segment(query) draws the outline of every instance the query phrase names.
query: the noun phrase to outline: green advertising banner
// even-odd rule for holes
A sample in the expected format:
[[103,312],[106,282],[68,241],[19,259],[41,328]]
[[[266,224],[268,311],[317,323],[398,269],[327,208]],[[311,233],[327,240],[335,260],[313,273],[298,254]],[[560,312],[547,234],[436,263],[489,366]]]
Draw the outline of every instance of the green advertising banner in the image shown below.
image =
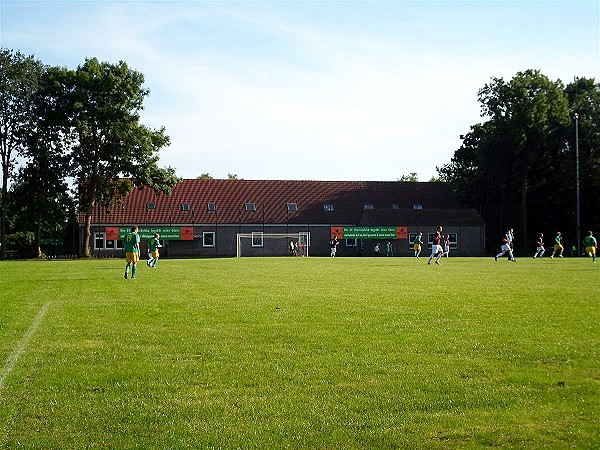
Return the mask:
[[[155,233],[160,233],[160,240],[182,240],[181,227],[139,227],[138,232],[141,240],[148,240],[153,237]],[[132,229],[129,227],[119,227],[119,238],[120,240],[124,239],[126,233]]]
[[343,238],[348,239],[396,239],[397,235],[397,227],[381,226],[379,227],[343,227]]

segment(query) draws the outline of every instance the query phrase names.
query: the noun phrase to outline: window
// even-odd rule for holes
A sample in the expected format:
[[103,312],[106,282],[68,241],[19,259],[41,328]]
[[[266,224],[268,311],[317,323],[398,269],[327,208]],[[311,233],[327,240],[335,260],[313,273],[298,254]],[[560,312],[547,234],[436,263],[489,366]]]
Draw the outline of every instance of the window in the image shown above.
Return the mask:
[[435,238],[435,233],[428,233],[427,238],[427,245],[430,249],[431,247],[433,242],[434,236]]
[[349,238],[345,239],[345,243],[346,247],[357,247],[357,239],[347,239]]
[[298,211],[298,208],[296,203],[287,203],[286,206],[288,212],[297,211]]
[[408,248],[413,249],[414,245],[414,241],[418,233],[409,233],[408,240]]
[[393,204],[392,205],[392,209],[395,210],[399,210],[400,208],[399,209],[399,204],[395,203]]
[[215,211],[217,210],[216,205],[215,203],[209,203],[211,202],[207,203],[207,210],[210,211]]
[[414,203],[416,204],[413,204],[413,209],[418,210],[422,210],[423,208],[422,204],[418,203]]
[[448,234],[450,237],[450,249],[456,249],[458,248],[457,235],[456,233],[448,233]]
[[106,249],[122,249],[123,247],[123,242],[119,240],[107,240],[106,239],[105,244]]
[[94,234],[94,249],[104,249],[105,247],[105,233],[101,232],[97,232],[95,233]]
[[[450,236],[450,249],[456,249],[458,248],[457,235],[456,233],[443,233],[443,238],[441,242],[442,247],[444,246],[445,238],[446,234]],[[435,233],[429,233],[428,236],[428,240],[427,244],[430,249],[431,247]]]
[[334,208],[333,204],[329,203],[325,203],[327,204],[323,204],[324,211],[331,212],[335,211],[334,210]]
[[190,207],[189,203],[182,203],[181,206],[181,210],[184,211],[190,211]]
[[253,232],[252,235],[252,247],[263,247],[263,233],[261,232]]
[[245,211],[248,211],[252,212],[256,211],[256,207],[254,203],[245,203],[244,207],[245,209]]
[[149,210],[154,210],[156,205],[155,206],[155,202],[147,202],[146,205],[146,209]]
[[363,206],[364,209],[366,210],[370,210],[374,209],[374,207],[372,203],[365,203]]
[[203,242],[203,247],[215,247],[215,232],[203,232],[202,236]]

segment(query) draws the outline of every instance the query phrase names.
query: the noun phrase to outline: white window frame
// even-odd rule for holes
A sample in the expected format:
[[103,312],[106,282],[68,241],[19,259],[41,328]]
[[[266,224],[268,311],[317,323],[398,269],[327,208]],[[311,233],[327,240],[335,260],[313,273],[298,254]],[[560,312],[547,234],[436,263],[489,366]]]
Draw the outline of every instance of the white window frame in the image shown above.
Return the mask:
[[[106,251],[107,250],[122,250],[123,248],[123,244],[121,240],[109,240],[105,239],[104,243]],[[115,246],[109,247],[108,242],[113,242]]]
[[[420,233],[409,233],[408,242],[408,248],[413,249],[414,247],[414,241],[417,236]],[[422,245],[427,245],[427,243],[423,243]],[[421,236],[421,240],[423,240],[423,236]]]
[[254,248],[260,248],[264,247],[264,241],[263,232],[252,232],[252,240],[251,240],[253,249]]
[[[202,239],[203,247],[209,248],[213,248],[215,247],[216,239],[216,232],[212,231],[204,231],[202,234]],[[206,238],[208,235],[212,235],[212,244],[207,244],[206,242]]]
[[[106,237],[105,232],[94,232],[94,240],[93,238],[94,244],[94,249],[97,250],[102,250],[106,249]],[[98,247],[97,245],[99,240],[103,241],[102,242],[102,247]]]
[[356,247],[358,246],[358,242],[357,238],[351,239],[346,238],[345,241],[346,248],[347,247]]

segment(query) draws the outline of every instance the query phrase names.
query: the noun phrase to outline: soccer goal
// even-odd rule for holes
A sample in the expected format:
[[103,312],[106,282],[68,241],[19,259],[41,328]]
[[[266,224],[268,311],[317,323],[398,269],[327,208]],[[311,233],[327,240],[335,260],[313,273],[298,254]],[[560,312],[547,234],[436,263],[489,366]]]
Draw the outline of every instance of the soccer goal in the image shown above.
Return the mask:
[[[299,256],[309,256],[310,232],[286,233],[270,233],[254,232],[252,233],[238,233],[236,246],[237,252],[237,257],[248,256],[258,253],[252,250],[264,249],[264,254],[276,256],[280,256],[293,254]],[[292,253],[290,250],[290,242],[294,242],[296,250]]]

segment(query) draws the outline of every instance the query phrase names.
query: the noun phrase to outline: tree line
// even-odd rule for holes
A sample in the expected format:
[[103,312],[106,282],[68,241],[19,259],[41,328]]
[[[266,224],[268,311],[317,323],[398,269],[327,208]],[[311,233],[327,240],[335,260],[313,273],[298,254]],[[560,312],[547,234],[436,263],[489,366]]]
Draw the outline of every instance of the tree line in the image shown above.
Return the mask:
[[[168,193],[178,181],[174,168],[158,166],[158,153],[170,143],[164,128],[153,130],[140,123],[140,111],[149,92],[143,85],[145,77],[122,62],[111,64],[91,57],[75,69],[47,66],[35,58],[7,48],[0,48],[0,150],[2,177],[0,200],[0,258],[4,259],[9,239],[25,241],[39,250],[42,237],[71,241],[74,249],[78,245],[76,212],[83,213],[85,220],[84,254],[90,256],[91,218],[94,207],[115,208],[135,186],[151,189],[158,193]],[[462,207],[476,208],[485,220],[489,251],[494,250],[500,235],[507,227],[519,230],[517,236],[522,252],[527,252],[529,244],[539,232],[552,233],[559,230],[573,242],[576,238],[576,178],[579,173],[580,221],[582,229],[599,229],[600,219],[596,197],[600,190],[600,85],[593,79],[577,78],[566,86],[559,80],[553,81],[535,69],[516,74],[509,82],[496,77],[477,92],[483,121],[471,126],[449,163],[437,168],[438,177],[431,180],[450,182]],[[400,178],[405,181],[417,181],[415,172]]]
[[121,199],[136,186],[152,189],[159,193],[168,193],[178,180],[173,167],[161,168],[158,164],[158,152],[170,144],[164,128],[153,130],[140,123],[140,112],[150,91],[143,87],[144,76],[123,62],[112,64],[91,58],[73,70],[63,67],[47,66],[35,58],[7,48],[0,48],[0,151],[2,175],[2,189],[0,199],[1,233],[0,259],[6,256],[8,230],[14,237],[36,242],[39,250],[42,236],[62,239],[70,226],[76,226],[76,211],[85,215],[85,233],[83,253],[90,256],[91,219],[93,208],[99,206],[110,208],[117,207]]
[[[496,249],[502,234],[508,227],[518,230],[517,238],[521,252],[527,255],[540,231],[547,235],[561,230],[568,243],[578,248],[587,229],[599,229],[600,217],[598,198],[600,190],[600,86],[594,79],[578,78],[565,86],[560,80],[553,81],[537,70],[527,70],[516,74],[509,82],[496,77],[477,92],[483,121],[470,127],[470,131],[462,137],[462,145],[455,152],[450,162],[437,169],[441,179],[451,183],[462,206],[478,209],[487,224],[488,250]],[[577,187],[579,183],[580,230],[577,229]]]

